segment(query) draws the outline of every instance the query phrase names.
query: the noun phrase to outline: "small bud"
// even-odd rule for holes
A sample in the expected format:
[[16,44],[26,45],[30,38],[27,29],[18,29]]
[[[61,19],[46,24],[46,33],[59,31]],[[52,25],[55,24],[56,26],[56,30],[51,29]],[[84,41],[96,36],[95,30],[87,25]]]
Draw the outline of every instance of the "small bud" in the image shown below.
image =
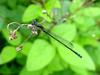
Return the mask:
[[18,51],[22,50],[23,46],[21,45],[17,47],[16,46],[16,51]]
[[47,11],[46,10],[42,10],[43,15],[44,14],[47,14]]

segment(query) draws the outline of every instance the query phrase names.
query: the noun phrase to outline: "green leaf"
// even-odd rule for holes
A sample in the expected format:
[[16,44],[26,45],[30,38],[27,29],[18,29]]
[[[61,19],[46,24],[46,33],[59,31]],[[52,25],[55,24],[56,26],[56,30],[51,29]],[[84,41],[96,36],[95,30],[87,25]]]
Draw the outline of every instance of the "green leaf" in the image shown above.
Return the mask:
[[16,7],[17,1],[18,0],[12,0],[14,1],[10,0],[7,0],[7,3],[10,8],[14,9]]
[[57,54],[55,57],[51,62],[46,68],[45,70],[47,70],[49,74],[50,72],[52,74],[54,72],[60,71],[65,69],[65,65],[67,69],[68,65],[69,64],[63,65],[63,62]]
[[84,0],[73,0],[71,5],[70,8],[70,12],[75,13],[73,12],[77,11],[77,9],[79,9],[82,5]]
[[58,14],[63,15],[70,13],[69,12],[69,10],[71,3],[69,0],[63,0],[61,3],[61,7],[60,12],[62,12]]
[[20,44],[22,39],[21,38],[20,32],[19,34],[17,31],[16,35],[17,33],[17,38],[13,40],[9,40],[9,35],[10,35],[8,30],[4,29],[3,28],[2,32],[4,36],[8,43],[15,46],[15,45],[19,45]]
[[24,67],[20,73],[19,75],[41,75],[41,70],[37,71],[28,71],[26,67]]
[[93,26],[96,25],[96,23],[94,19],[90,17],[84,16],[82,17],[80,14],[79,16],[75,16],[73,19],[77,26],[81,31],[88,31],[86,30],[91,29],[89,28]]
[[1,2],[0,0],[0,5],[6,2],[6,0],[2,0]]
[[29,5],[25,12],[24,13],[22,20],[25,22],[28,22],[33,20],[34,19],[35,19],[41,15],[42,11],[41,7],[37,5]]
[[28,56],[27,61],[27,62],[26,66],[29,71],[33,71],[41,69],[48,65],[52,60],[54,58],[55,54],[55,49],[50,45],[49,44],[49,43],[44,40],[40,39],[36,40],[33,44]]
[[100,8],[96,7],[87,7],[89,8],[85,8],[79,11],[77,14],[81,14],[89,17],[98,17],[99,16],[100,18]]
[[[88,34],[86,36],[86,32],[81,34],[83,35],[80,37],[79,35],[78,39],[79,39],[77,42],[84,46],[86,45],[90,45],[95,46],[97,45],[97,43],[96,39],[92,37],[92,33],[91,36]],[[85,35],[84,36],[84,34],[85,34]]]
[[72,41],[73,40],[76,34],[76,28],[74,24],[70,24],[65,23],[58,25],[53,28],[52,31],[53,32],[59,36],[62,36],[60,37],[67,39],[65,40]]
[[1,8],[0,12],[0,16],[6,18],[4,17],[8,17],[9,13],[8,15],[9,11],[6,7],[7,6],[0,5],[0,10]]
[[[62,40],[60,41],[65,42],[67,44],[67,43],[70,43],[68,41],[72,41],[76,35],[76,28],[74,24],[67,24],[67,23],[64,23],[56,26],[52,29],[52,32],[54,32],[57,36],[56,36],[58,39],[61,39],[62,38]],[[62,45],[53,39],[51,38],[51,41],[54,46],[58,47],[59,45]],[[69,40],[67,41],[67,40]],[[66,42],[67,41],[67,42]]]
[[6,46],[6,48],[5,46],[0,55],[0,64],[3,64],[8,62],[12,60],[16,57],[16,52],[15,48],[10,46]]
[[71,69],[78,75],[90,75],[88,70],[86,69],[80,68],[73,66],[71,66]]
[[7,65],[4,65],[0,67],[0,73],[4,75],[7,75],[11,73],[11,69],[9,69]]
[[21,49],[21,53],[25,54],[23,55],[28,55],[32,45],[32,43],[28,42],[24,44],[23,49],[22,51]]
[[[96,70],[95,65],[93,61],[89,55],[85,50],[86,49],[83,49],[80,45],[76,44],[73,44],[74,48],[72,48],[82,56],[82,58],[79,57],[69,50],[62,46],[59,46],[58,50],[60,55],[65,62],[70,64],[71,65],[81,68],[87,69],[90,70],[95,70],[95,68]],[[90,67],[90,65],[91,65],[91,66]]]
[[[51,16],[51,14],[53,10],[53,8],[61,8],[59,0],[49,0],[47,1],[49,2],[45,3],[45,7],[48,14]],[[50,17],[49,18],[47,14],[41,14],[41,18],[42,17],[49,22],[53,21],[52,20]],[[54,5],[52,4],[55,3]]]
[[26,63],[26,56],[21,53],[18,53],[16,57],[16,61],[19,65],[24,66]]
[[61,8],[60,1],[58,0],[54,0],[56,1],[54,5],[56,5],[53,7],[60,8]]
[[3,28],[4,20],[1,16],[0,19],[0,30]]
[[[20,22],[22,20],[22,16],[24,12],[26,7],[21,5],[17,5],[16,9],[14,9],[11,11],[8,12],[9,14],[7,15],[9,19],[12,21],[17,21]],[[11,15],[10,15],[11,14]]]
[[60,8],[61,7],[60,4],[59,0],[48,0],[48,1],[45,5],[46,9],[48,13],[51,13],[52,9],[55,8]]
[[52,20],[51,18],[46,15],[48,14],[41,14],[41,18],[42,17],[49,22],[53,21]]
[[100,66],[100,54],[99,56],[100,50],[100,43],[98,43],[97,48],[96,47],[95,52],[92,52],[92,54],[94,58],[94,62],[95,62],[97,66]]

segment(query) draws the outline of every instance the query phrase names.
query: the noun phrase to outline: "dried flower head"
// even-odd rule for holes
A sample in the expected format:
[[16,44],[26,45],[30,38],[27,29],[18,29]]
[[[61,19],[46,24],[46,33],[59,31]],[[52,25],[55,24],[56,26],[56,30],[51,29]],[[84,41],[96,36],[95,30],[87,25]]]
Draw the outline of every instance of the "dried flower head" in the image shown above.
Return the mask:
[[16,47],[16,51],[21,51],[23,47],[23,45],[18,45],[20,46]]
[[20,24],[16,22],[12,22],[8,24],[7,27],[7,28],[10,32],[9,40],[12,40],[17,38],[16,33],[20,27]]
[[12,40],[17,38],[15,29],[14,31],[10,31],[9,41],[10,40]]
[[7,26],[7,29],[10,31],[9,40],[12,40],[17,38],[16,33],[19,29],[19,32],[22,27],[22,29],[26,28],[24,29],[29,29],[31,31],[29,36],[27,37],[26,38],[17,48],[16,46],[16,51],[21,51],[23,47],[23,44],[29,40],[32,36],[34,34],[38,35],[36,34],[38,34],[37,30],[35,26],[35,22],[34,22],[31,24],[22,24],[15,22],[11,22],[13,23],[9,23]]

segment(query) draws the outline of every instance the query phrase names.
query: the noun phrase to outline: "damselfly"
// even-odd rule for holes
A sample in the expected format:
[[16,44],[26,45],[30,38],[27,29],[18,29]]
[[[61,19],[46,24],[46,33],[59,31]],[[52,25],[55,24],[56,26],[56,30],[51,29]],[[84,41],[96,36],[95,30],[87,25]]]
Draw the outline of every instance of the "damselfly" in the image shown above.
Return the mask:
[[17,50],[19,50],[23,47],[22,46],[24,43],[26,41],[30,38],[32,38],[30,37],[34,34],[38,34],[38,32],[36,31],[41,30],[42,31],[57,41],[67,48],[74,53],[79,57],[82,58],[82,56],[74,50],[73,51],[73,46],[72,48],[73,44],[72,43],[66,40],[65,40],[59,36],[51,32],[50,32],[42,26],[42,25],[38,23],[34,20],[32,23],[27,25],[28,24],[22,24],[14,22],[13,22],[9,24],[8,24],[7,28],[10,29],[10,39],[13,40],[11,39],[16,39],[16,31],[20,30],[24,30],[24,32],[27,32],[27,30],[30,34],[27,39],[18,47],[17,46]]

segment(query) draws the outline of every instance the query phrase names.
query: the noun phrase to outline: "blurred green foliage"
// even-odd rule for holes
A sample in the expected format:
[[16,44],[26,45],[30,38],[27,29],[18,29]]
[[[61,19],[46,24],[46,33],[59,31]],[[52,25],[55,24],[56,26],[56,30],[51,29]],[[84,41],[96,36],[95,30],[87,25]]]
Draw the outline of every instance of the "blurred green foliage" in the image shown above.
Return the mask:
[[[0,75],[100,75],[100,1],[98,0],[1,0],[0,3],[0,54]],[[41,33],[37,36],[32,37],[30,40],[25,43],[24,42],[23,50],[19,52],[17,52],[15,48],[21,43],[27,38],[28,33],[27,31],[17,32],[17,37],[19,37],[15,40],[9,40],[9,32],[7,29],[7,24],[16,21],[20,23],[27,23],[25,24],[32,22],[33,19],[37,19],[40,22],[44,20],[43,26],[58,35],[69,41],[73,42],[73,45],[76,51],[82,55],[82,59],[78,57],[59,43],[53,39],[49,37],[43,33]],[[42,12],[44,11],[46,10],[48,14],[43,14]]]

